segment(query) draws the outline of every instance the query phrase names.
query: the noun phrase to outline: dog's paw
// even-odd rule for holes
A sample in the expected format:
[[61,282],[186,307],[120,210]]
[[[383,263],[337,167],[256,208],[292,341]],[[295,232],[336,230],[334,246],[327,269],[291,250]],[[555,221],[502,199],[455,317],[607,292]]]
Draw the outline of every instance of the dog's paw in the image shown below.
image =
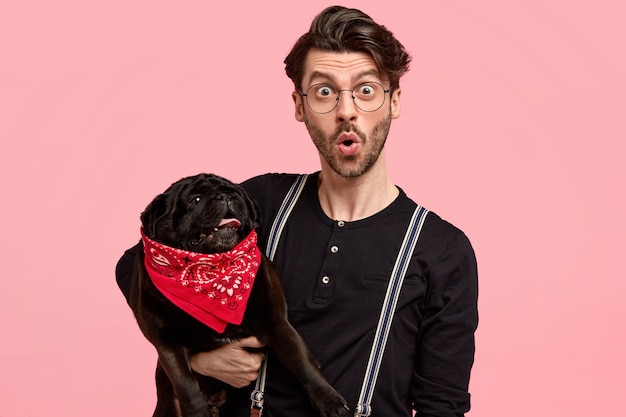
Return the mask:
[[344,398],[340,394],[333,390],[333,391],[325,395],[317,396],[314,401],[314,406],[317,410],[320,416],[321,417],[342,417],[347,416],[349,412],[349,408]]
[[[220,417],[220,413],[218,407],[205,401],[199,401],[194,404],[191,402],[184,405],[184,407],[181,403],[180,412],[181,417]],[[169,415],[166,417],[170,417]]]
[[202,410],[198,410],[191,412],[181,412],[182,416],[185,417],[220,417],[220,415],[219,410],[215,407],[210,407],[210,408]]

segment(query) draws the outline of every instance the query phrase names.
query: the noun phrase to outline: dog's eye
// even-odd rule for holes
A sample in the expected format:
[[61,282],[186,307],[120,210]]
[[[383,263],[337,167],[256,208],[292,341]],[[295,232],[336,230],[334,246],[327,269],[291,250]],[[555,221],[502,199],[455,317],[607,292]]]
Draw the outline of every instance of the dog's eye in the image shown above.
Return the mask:
[[196,196],[193,200],[194,203],[199,203],[202,199],[204,197],[200,196]]

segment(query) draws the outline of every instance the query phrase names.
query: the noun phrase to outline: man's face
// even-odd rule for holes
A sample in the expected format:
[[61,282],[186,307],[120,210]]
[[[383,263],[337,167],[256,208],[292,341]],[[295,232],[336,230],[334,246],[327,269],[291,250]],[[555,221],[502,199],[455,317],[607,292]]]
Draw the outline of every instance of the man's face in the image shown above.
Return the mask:
[[[297,120],[304,122],[324,164],[325,163],[338,174],[344,177],[354,177],[362,175],[375,165],[383,149],[392,119],[400,116],[400,89],[396,89],[393,94],[385,93],[384,103],[378,110],[367,112],[360,109],[356,106],[349,91],[341,91],[338,104],[332,111],[322,114],[314,112],[307,104],[305,99],[297,91],[293,93]],[[309,51],[305,64],[305,69],[301,90],[305,95],[311,86],[320,84],[327,85],[337,90],[351,90],[363,83],[375,82],[381,84],[385,89],[389,89],[389,82],[381,77],[373,60],[368,54],[357,52],[342,53],[318,50]]]

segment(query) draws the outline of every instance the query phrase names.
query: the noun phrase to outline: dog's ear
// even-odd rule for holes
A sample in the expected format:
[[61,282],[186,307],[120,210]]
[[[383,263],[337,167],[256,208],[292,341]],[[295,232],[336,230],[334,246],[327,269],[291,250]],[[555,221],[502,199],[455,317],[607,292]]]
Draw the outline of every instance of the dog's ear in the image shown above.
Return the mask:
[[252,224],[252,229],[256,229],[261,223],[262,219],[262,214],[258,205],[254,199],[244,190],[244,199],[248,208],[249,213]]
[[149,204],[141,214],[140,219],[145,233],[150,239],[154,239],[156,235],[156,227],[158,223],[168,212],[167,207],[168,207],[166,194],[160,194],[154,199]]

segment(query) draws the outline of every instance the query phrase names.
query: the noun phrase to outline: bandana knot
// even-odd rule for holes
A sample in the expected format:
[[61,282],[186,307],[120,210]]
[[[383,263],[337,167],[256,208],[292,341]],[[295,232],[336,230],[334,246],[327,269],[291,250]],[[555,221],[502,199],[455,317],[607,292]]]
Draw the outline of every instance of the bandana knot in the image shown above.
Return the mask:
[[160,292],[174,304],[201,322],[222,334],[229,323],[237,325],[241,323],[261,259],[260,251],[256,244],[257,236],[254,230],[230,251],[212,254],[203,254],[170,247],[149,239],[141,229],[145,257],[144,264],[151,279]]

